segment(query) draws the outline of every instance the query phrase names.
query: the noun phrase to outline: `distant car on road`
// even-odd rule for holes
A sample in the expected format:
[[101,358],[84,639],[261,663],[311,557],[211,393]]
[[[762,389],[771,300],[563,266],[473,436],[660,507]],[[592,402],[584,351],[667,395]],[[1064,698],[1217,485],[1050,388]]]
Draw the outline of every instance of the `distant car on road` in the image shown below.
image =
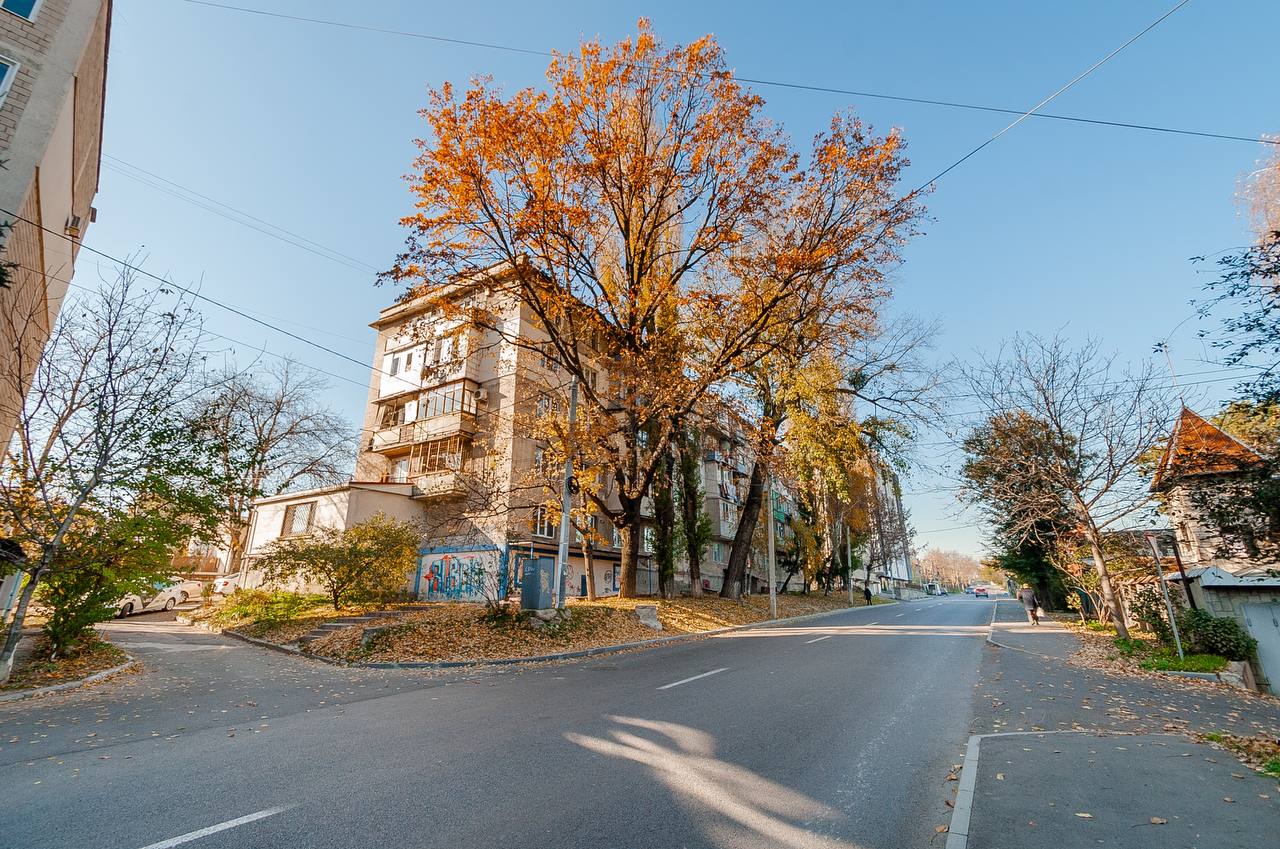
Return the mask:
[[972,586],[966,586],[963,593],[973,595],[976,589]]
[[145,596],[137,594],[128,594],[116,603],[118,617],[122,618],[138,613],[160,610],[172,610],[179,604],[187,602],[190,598],[201,595],[204,590],[199,582],[174,578],[167,581],[159,582]]
[[973,587],[973,593],[976,599],[978,597],[985,598],[989,597],[988,590],[986,587]]
[[212,586],[212,593],[219,595],[229,595],[238,588],[239,572],[226,575],[220,576],[213,581]]

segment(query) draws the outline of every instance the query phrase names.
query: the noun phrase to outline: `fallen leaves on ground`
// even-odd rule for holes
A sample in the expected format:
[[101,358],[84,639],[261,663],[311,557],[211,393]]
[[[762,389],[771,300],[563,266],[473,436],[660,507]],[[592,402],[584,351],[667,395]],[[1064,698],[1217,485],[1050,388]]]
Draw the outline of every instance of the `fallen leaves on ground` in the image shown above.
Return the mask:
[[121,649],[104,640],[99,639],[88,642],[82,649],[73,655],[55,660],[48,660],[49,646],[47,638],[40,636],[31,652],[14,669],[8,681],[0,686],[0,691],[16,691],[36,688],[74,681],[121,664],[125,661],[126,655]]
[[1167,819],[1162,817],[1152,816],[1150,819],[1150,823],[1154,825],[1163,825],[1168,823]]
[[[1222,732],[1211,732],[1196,735],[1197,739],[1229,752],[1247,766],[1274,777],[1280,777],[1280,742],[1275,737],[1259,735],[1255,736],[1245,736]],[[1241,774],[1231,773],[1233,778],[1244,778]]]

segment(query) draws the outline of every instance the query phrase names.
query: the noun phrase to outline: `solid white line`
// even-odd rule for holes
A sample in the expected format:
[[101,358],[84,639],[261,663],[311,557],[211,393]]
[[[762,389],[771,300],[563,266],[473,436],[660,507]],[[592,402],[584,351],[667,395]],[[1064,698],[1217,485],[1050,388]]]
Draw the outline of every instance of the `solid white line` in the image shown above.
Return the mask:
[[[730,668],[726,667],[724,668],[718,668],[711,671],[680,680],[664,685],[657,687],[658,690],[665,690],[720,673],[728,670]],[[144,847],[144,849],[151,849],[151,847]]]
[[278,814],[288,809],[288,807],[277,807],[263,810],[221,823],[141,847],[141,849],[166,849],[196,840],[229,829]]
[[895,615],[897,616],[895,617],[901,617],[905,615],[904,613],[900,613]]
[[875,625],[880,624],[879,621],[874,621],[867,623],[867,625]]
[[826,635],[817,638],[806,641],[806,644],[814,643],[828,639],[830,639],[832,635]]

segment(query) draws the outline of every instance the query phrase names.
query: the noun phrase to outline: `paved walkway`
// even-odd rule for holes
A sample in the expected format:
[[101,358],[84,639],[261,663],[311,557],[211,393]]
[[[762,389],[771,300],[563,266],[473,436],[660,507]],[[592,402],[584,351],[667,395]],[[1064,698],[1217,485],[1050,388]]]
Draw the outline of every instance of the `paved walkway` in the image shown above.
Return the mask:
[[1280,786],[1239,763],[1230,753],[1191,740],[1191,733],[1215,731],[1280,737],[1280,701],[1182,679],[1127,676],[1073,666],[1066,662],[1077,639],[1059,625],[1030,626],[1018,605],[1006,602],[997,604],[990,641],[1011,647],[986,646],[977,707],[947,848],[1019,849],[1044,844],[1063,849],[1105,846],[1272,849],[1280,816]]
[[1018,601],[1002,600],[996,602],[995,616],[992,625],[991,641],[1001,646],[1064,660],[1080,648],[1080,640],[1061,624],[1043,618],[1038,626],[1028,622],[1023,606]]

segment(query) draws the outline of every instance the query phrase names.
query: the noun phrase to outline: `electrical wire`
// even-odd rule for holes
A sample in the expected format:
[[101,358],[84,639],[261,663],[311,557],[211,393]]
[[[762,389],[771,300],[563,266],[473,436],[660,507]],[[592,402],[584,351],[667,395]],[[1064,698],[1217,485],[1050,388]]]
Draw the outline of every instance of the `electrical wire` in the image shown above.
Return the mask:
[[916,191],[922,191],[1017,126],[1042,107],[1047,105],[1124,50],[1187,4],[1191,0],[1181,0],[1176,5],[1139,32],[1083,71],[1031,108],[1020,115],[1013,121],[920,186]]
[[[305,23],[379,34],[426,40],[441,43],[549,58],[559,55],[553,51],[442,36],[425,33],[372,26],[328,19],[315,18],[199,0],[183,0],[188,4],[288,21]],[[1026,110],[977,104],[933,98],[897,95],[814,84],[796,83],[734,74],[733,78],[743,83],[777,88],[833,94],[956,109],[1025,116]],[[1280,138],[1272,139],[1206,131],[1202,131],[1040,112],[1036,111],[1031,117],[1099,126],[1259,144],[1280,145]]]

